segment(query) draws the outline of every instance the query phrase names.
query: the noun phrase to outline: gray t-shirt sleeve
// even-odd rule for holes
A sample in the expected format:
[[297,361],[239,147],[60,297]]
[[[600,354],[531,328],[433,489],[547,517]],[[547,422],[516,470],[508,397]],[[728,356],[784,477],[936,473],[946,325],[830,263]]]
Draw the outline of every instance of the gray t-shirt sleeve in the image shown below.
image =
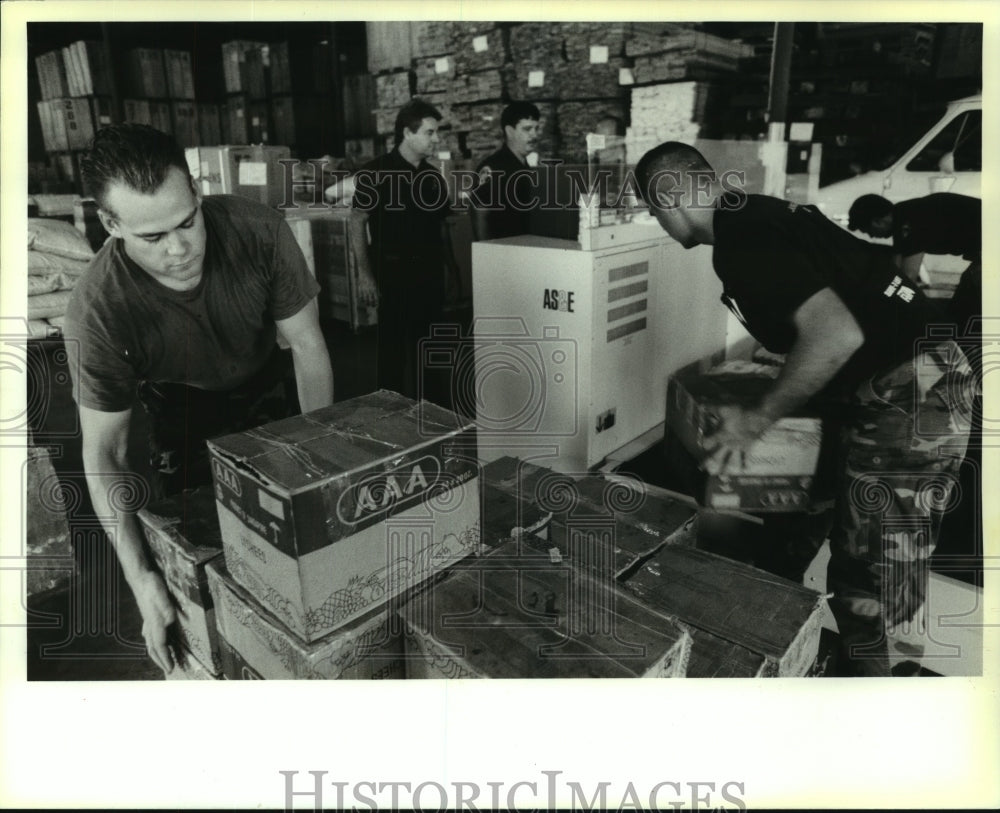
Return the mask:
[[283,221],[278,224],[272,260],[271,290],[273,318],[277,321],[289,318],[297,313],[319,294],[320,286],[310,270],[299,246],[288,224]]

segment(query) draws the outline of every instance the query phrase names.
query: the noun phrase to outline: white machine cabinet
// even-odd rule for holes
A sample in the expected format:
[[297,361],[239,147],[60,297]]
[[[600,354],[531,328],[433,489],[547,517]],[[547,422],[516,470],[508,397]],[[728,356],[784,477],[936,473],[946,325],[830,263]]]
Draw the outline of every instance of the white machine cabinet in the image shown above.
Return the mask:
[[576,241],[528,235],[473,244],[473,337],[475,362],[474,391],[466,387],[466,399],[475,401],[481,458],[487,461],[509,453],[527,458],[532,447],[556,449],[556,459],[545,463],[567,470],[588,470],[646,434],[655,441],[664,421],[667,377],[681,366],[724,350],[727,312],[720,302],[721,286],[711,269],[710,248],[686,251],[668,237],[646,228],[639,233],[643,239],[584,251]]

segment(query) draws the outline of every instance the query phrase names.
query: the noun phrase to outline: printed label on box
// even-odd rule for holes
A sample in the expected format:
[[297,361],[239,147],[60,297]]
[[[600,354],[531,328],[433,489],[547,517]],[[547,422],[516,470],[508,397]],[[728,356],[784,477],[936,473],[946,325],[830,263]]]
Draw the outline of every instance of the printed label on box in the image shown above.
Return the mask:
[[448,57],[442,57],[435,60],[435,73],[445,73],[449,71],[450,67],[450,62]]
[[635,81],[633,72],[631,68],[623,67],[619,69],[619,85],[633,85]]
[[528,87],[531,88],[543,87],[545,80],[545,72],[540,70],[530,71],[528,77]]
[[474,51],[477,52],[484,52],[488,50],[488,37],[485,35],[475,36],[472,43]]
[[267,186],[267,164],[264,162],[244,161],[239,164],[238,177],[238,184],[246,186]]

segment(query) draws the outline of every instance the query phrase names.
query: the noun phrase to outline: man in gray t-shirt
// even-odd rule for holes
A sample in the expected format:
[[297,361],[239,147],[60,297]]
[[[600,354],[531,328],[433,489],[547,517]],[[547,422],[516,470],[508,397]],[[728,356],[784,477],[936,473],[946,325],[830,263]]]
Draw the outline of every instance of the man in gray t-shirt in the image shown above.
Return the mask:
[[125,124],[99,130],[81,166],[85,186],[98,202],[100,219],[111,236],[81,280],[68,307],[65,329],[67,350],[73,358],[74,396],[79,407],[85,472],[96,515],[102,518],[143,617],[143,634],[152,659],[167,672],[173,667],[166,634],[176,615],[162,579],[146,557],[133,507],[121,507],[115,493],[121,480],[130,477],[127,450],[131,412],[136,392],[150,416],[154,475],[172,477],[176,487],[193,487],[206,461],[205,438],[245,428],[267,417],[260,409],[261,400],[280,380],[274,342],[278,333],[289,343],[301,410],[310,411],[333,403],[333,377],[329,353],[319,326],[315,297],[319,289],[280,213],[250,201],[224,196],[201,198],[191,180],[183,151],[170,136],[143,125]]

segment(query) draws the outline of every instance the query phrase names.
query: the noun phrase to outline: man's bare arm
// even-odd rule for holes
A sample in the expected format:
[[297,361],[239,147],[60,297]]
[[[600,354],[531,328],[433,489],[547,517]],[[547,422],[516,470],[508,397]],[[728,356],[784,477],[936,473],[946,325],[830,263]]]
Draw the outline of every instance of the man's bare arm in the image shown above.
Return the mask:
[[174,661],[167,643],[167,629],[176,619],[174,606],[161,576],[145,555],[142,532],[134,512],[122,506],[117,506],[112,498],[113,489],[124,480],[139,476],[130,471],[127,461],[127,442],[131,410],[110,413],[97,411],[81,406],[80,415],[83,438],[82,446],[84,469],[95,513],[107,533],[116,552],[126,580],[135,597],[143,619],[142,632],[152,659],[165,672],[171,671]]

